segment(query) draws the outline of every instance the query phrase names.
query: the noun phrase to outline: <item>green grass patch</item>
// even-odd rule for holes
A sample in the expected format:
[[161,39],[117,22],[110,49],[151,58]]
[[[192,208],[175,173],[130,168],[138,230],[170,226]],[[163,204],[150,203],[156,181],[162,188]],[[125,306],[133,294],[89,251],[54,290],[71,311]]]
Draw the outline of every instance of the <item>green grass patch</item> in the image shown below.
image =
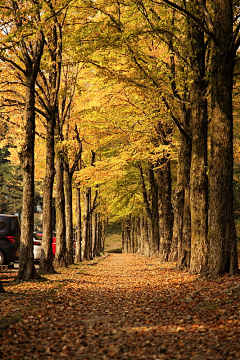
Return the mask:
[[112,223],[114,224],[109,224],[108,227],[108,233],[114,233],[120,235],[121,235],[122,230],[121,225],[121,223]]
[[122,253],[122,248],[118,248],[116,249],[110,250],[107,252],[112,253]]

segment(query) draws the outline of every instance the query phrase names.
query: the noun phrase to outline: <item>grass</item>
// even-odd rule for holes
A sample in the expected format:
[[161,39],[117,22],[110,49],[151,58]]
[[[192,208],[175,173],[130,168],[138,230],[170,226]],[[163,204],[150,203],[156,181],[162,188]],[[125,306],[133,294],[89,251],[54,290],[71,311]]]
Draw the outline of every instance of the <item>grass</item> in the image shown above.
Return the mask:
[[122,239],[121,234],[113,233],[108,233],[106,237],[105,244],[105,251],[109,252],[117,249],[121,249],[122,245]]

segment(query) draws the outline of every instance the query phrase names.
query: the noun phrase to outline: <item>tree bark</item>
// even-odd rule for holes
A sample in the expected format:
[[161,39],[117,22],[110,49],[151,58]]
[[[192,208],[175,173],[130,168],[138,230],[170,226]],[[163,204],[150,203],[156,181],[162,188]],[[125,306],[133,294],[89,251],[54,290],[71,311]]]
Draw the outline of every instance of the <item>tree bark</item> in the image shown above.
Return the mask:
[[129,218],[124,218],[122,222],[122,252],[125,253],[129,253],[130,247],[130,232],[131,234],[130,226],[130,222]]
[[72,177],[70,173],[68,164],[64,162],[64,186],[65,202],[65,206],[66,228],[66,257],[67,265],[69,265],[73,264],[74,260],[73,259],[73,226],[72,205]]
[[84,200],[84,205],[83,222],[82,241],[82,249],[83,259],[90,260],[89,251],[90,246],[89,241],[90,220],[90,208],[89,204],[90,192],[90,188],[89,188],[85,191],[83,192]]
[[50,274],[55,272],[53,265],[52,240],[53,220],[52,212],[53,202],[53,187],[55,172],[54,164],[55,156],[55,145],[54,136],[55,132],[56,118],[58,115],[58,99],[60,84],[62,64],[62,26],[58,21],[55,11],[53,10],[51,2],[49,4],[53,17],[53,23],[45,39],[47,46],[49,58],[51,59],[51,70],[49,75],[45,74],[45,72],[41,72],[41,78],[43,81],[44,86],[38,84],[39,105],[46,109],[45,117],[47,122],[46,149],[46,170],[44,182],[43,199],[43,225],[42,248],[42,252],[40,260],[40,271],[44,274]]
[[[39,278],[34,266],[33,251],[34,212],[34,159],[35,137],[35,88],[36,80],[40,67],[40,62],[42,57],[44,46],[44,37],[41,31],[36,35],[36,42],[31,44],[34,50],[30,56],[29,52],[30,50],[28,45],[27,45],[22,38],[21,45],[22,45],[21,52],[22,60],[25,66],[25,120],[26,132],[25,143],[19,156],[21,161],[23,172],[23,200],[22,213],[21,236],[20,248],[19,271],[18,275],[16,278],[17,281],[22,280],[26,281],[35,278]],[[36,19],[40,22],[40,10],[36,8]],[[17,22],[16,26],[21,27],[20,22]]]
[[141,238],[140,221],[140,216],[136,216],[135,225],[136,232],[135,241],[135,252],[140,254],[141,252],[140,253],[141,242]]
[[54,164],[55,153],[54,148],[54,140],[55,120],[55,116],[52,116],[47,123],[47,134],[46,157],[46,171],[44,180],[43,199],[43,222],[42,251],[40,261],[40,272],[43,274],[51,274],[55,273],[53,265],[52,239],[52,222],[53,190],[53,186],[55,173]]
[[237,243],[233,211],[233,120],[232,105],[233,73],[235,56],[235,52],[232,44],[233,36],[233,23],[232,2],[224,0],[216,0],[214,8],[214,21],[213,28],[215,39],[213,49],[211,68],[211,158],[209,177],[209,250],[208,274],[212,276],[221,275],[225,273],[229,273],[234,274],[238,272],[237,253]]
[[32,66],[29,65],[26,70],[27,75],[26,84],[26,104],[25,108],[26,120],[26,135],[25,144],[20,155],[23,172],[23,201],[22,212],[21,235],[20,249],[19,272],[16,281],[23,280],[27,281],[31,279],[39,278],[34,266],[33,249],[34,214],[34,157],[35,135],[35,110],[34,112],[35,98],[34,90],[36,77],[32,78],[32,73],[31,75]]
[[[180,132],[179,137],[178,166],[177,164],[177,177],[173,210],[173,232],[170,252],[168,260],[171,261],[177,261],[177,266],[187,268],[190,266],[190,262],[191,224],[190,206],[189,189],[190,175],[191,153],[191,137]],[[190,109],[183,104],[181,108],[183,126],[187,134],[191,134],[191,120]]]
[[101,240],[101,252],[104,252],[105,242],[106,237],[108,229],[108,217],[107,219],[100,222],[98,223],[101,225],[100,228],[102,230],[99,230],[99,235],[101,239],[100,242]]
[[93,257],[100,256],[101,248],[101,238],[99,232],[99,228],[100,214],[96,212],[94,213],[93,214]]
[[[193,80],[190,92],[192,131],[192,149],[191,158],[190,181],[190,198],[191,220],[191,249],[190,272],[199,274],[206,271],[207,262],[208,244],[207,231],[208,233],[208,181],[206,173],[207,171],[207,129],[208,125],[207,120],[207,102],[206,98],[207,86],[205,79],[205,44],[203,31],[193,22],[189,19],[189,35],[191,43],[192,52],[189,56],[193,73]],[[195,12],[199,15],[196,4],[195,5]]]
[[148,193],[147,190],[144,178],[143,170],[141,164],[138,164],[139,170],[140,170],[140,174],[142,186],[143,198],[146,211],[149,221],[149,225],[148,230],[150,230],[150,233],[148,237],[149,245],[149,256],[158,257],[159,253],[159,222],[158,199],[158,188],[152,164],[148,164],[148,168],[147,170],[150,189]]
[[[177,263],[177,267],[189,269],[190,265],[191,247],[191,225],[190,202],[190,177],[191,155],[191,149],[192,145],[190,136],[186,137],[183,133],[179,133],[179,140],[180,144],[179,149],[178,163],[177,184],[175,194],[174,219],[173,233],[173,245],[176,241],[174,239],[177,239]],[[182,108],[182,117],[183,125],[187,132],[191,135],[191,118],[189,109],[184,105]],[[172,253],[176,253],[176,250],[171,249]]]
[[81,208],[80,189],[78,186],[76,189],[76,240],[75,259],[75,263],[78,263],[82,261],[82,242],[81,223]]
[[160,161],[159,167],[156,171],[157,182],[158,186],[159,210],[159,225],[160,237],[159,254],[159,258],[161,262],[167,262],[169,257],[171,247],[173,226],[173,218],[171,198],[171,179],[170,160],[167,156]]
[[57,153],[56,160],[56,217],[56,251],[54,264],[55,268],[63,268],[67,266],[66,255],[66,237],[65,214],[65,201],[64,197],[63,176],[63,164],[60,153]]

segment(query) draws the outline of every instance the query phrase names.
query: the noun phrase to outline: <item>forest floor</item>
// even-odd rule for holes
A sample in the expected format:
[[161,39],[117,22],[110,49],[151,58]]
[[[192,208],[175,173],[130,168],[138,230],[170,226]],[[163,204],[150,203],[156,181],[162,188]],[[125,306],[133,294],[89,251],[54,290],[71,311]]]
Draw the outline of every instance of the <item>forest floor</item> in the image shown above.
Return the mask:
[[35,281],[17,284],[12,281],[3,281],[6,293],[0,295],[0,306],[1,310],[0,321],[2,332],[0,339],[0,360],[22,360],[71,359],[75,360],[142,359],[169,360],[173,359],[200,360],[220,360],[240,359],[240,276],[226,276],[214,279],[201,280],[196,276],[177,270],[174,263],[160,264],[158,260],[134,254],[109,253],[100,258],[64,269],[59,269],[56,274],[47,276],[41,281]]

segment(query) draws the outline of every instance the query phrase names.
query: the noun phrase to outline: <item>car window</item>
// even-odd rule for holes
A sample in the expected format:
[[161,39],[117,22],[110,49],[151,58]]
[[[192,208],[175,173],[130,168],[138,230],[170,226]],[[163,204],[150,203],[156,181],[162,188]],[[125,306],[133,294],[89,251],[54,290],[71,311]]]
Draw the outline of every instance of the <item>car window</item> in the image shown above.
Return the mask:
[[0,220],[0,230],[2,230],[7,226],[4,221]]

